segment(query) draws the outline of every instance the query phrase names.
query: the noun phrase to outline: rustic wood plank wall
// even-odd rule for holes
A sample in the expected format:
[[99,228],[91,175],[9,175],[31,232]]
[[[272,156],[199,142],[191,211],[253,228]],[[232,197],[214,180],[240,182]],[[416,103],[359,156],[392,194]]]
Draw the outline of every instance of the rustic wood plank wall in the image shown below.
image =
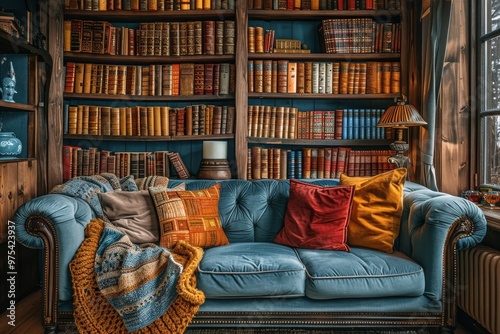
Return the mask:
[[436,133],[436,151],[435,158],[438,186],[441,191],[457,195],[463,191],[470,188],[470,125],[471,113],[469,91],[469,31],[468,27],[469,17],[469,11],[467,10],[468,0],[454,0],[452,8],[451,24],[446,49],[446,55],[441,85]]

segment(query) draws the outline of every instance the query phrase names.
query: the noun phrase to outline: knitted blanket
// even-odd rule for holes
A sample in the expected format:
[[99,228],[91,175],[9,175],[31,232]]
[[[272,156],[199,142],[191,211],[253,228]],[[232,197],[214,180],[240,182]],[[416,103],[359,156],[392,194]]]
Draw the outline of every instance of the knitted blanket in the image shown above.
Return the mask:
[[109,173],[101,173],[100,175],[84,176],[75,177],[62,184],[55,186],[50,193],[54,193],[63,194],[72,197],[81,199],[87,202],[98,218],[103,218],[103,211],[98,196],[99,193],[117,190],[132,191],[138,190],[137,186],[132,175],[119,179],[115,174]]
[[127,237],[99,219],[94,219],[86,227],[85,238],[69,266],[72,276],[74,299],[74,316],[77,327],[81,333],[126,333],[132,331],[136,333],[183,333],[205,298],[203,292],[196,288],[195,272],[203,253],[202,249],[180,241],[170,250],[152,245],[140,246],[132,244]]

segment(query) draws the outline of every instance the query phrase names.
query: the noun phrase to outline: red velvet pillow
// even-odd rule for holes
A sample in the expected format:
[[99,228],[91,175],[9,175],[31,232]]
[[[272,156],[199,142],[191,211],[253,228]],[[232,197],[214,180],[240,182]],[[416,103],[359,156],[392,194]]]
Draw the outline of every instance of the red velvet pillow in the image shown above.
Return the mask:
[[347,242],[347,228],[350,217],[354,188],[353,186],[320,186],[291,179],[290,182],[290,194],[284,221],[284,225],[282,229],[275,238],[273,242],[293,247],[330,250],[350,251]]

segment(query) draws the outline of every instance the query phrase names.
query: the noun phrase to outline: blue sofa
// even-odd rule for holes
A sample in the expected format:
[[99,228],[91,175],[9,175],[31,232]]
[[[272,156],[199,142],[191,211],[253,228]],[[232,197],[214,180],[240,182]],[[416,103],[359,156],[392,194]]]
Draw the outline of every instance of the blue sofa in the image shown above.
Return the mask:
[[[416,183],[406,182],[403,199],[404,205],[399,236],[392,254],[361,248],[351,247],[351,252],[331,251],[293,248],[273,243],[273,239],[282,227],[289,193],[289,181],[263,180],[258,181],[227,180],[221,181],[221,193],[219,207],[222,224],[231,244],[205,250],[197,275],[197,286],[206,294],[206,300],[190,324],[190,328],[222,327],[299,328],[344,329],[433,328],[452,333],[456,318],[456,298],[460,290],[456,283],[456,250],[476,246],[486,234],[486,222],[482,211],[474,204],[462,198],[430,190]],[[68,266],[84,237],[84,228],[95,215],[88,204],[83,200],[60,194],[48,194],[34,199],[20,207],[14,217],[18,242],[26,246],[43,250],[43,321],[47,333],[55,333],[60,325],[72,322],[72,289]],[[216,181],[204,180],[186,180],[186,189],[199,189],[214,185]],[[320,185],[337,185],[337,179],[308,180]],[[170,180],[169,184],[174,186],[181,181]]]

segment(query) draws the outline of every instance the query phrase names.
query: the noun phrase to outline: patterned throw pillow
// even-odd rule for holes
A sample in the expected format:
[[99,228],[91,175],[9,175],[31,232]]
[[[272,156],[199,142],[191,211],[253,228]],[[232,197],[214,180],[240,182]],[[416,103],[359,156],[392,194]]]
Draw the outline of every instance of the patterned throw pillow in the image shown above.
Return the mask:
[[354,187],[350,186],[321,186],[290,179],[290,194],[284,221],[284,225],[282,229],[275,238],[273,242],[293,247],[316,249],[348,251],[350,250],[347,244],[347,228],[351,212],[351,208],[354,191]]
[[204,189],[187,191],[166,191],[165,188],[150,187],[149,191],[155,205],[159,220],[160,226],[160,246],[168,248],[172,248],[178,240],[184,240],[192,245],[205,248],[230,244],[222,228],[220,220],[218,206],[220,191],[220,183]]

